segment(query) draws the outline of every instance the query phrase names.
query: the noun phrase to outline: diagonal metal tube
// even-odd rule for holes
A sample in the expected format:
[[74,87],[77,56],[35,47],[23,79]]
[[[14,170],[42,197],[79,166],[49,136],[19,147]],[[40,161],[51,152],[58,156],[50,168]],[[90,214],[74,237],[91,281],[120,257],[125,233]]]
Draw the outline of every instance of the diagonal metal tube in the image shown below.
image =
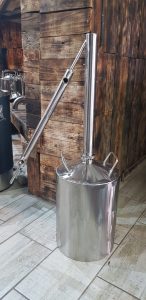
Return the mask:
[[11,185],[17,176],[18,176],[19,172],[28,158],[30,154],[34,148],[46,125],[55,109],[68,84],[73,74],[73,70],[81,55],[84,49],[86,44],[86,40],[85,40],[82,45],[70,68],[66,70],[66,71],[63,77],[58,86],[56,91],[53,96],[43,116],[34,132],[34,133],[23,154],[18,163],[18,166],[16,171],[10,182]]

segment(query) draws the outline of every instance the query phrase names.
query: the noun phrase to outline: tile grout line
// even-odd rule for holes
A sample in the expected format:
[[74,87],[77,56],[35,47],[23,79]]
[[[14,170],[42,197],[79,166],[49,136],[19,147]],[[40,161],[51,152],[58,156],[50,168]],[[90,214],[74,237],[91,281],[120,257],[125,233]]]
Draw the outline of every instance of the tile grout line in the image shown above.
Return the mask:
[[50,253],[42,260],[33,268],[31,268],[33,269],[26,274],[28,275],[25,275],[22,279],[17,282],[18,283],[14,285],[13,288],[14,289],[19,292],[19,290],[17,290],[17,285],[18,285],[28,276],[41,264],[54,252],[57,248],[55,249]]
[[39,244],[40,245],[48,250],[52,251],[51,252],[57,249],[57,245],[55,248],[55,249],[52,250],[48,247],[35,240],[23,233],[22,234],[20,230],[19,233],[25,237],[30,239],[32,241]]
[[[33,203],[35,204],[32,204],[23,210],[17,213],[13,216],[6,220],[1,220],[6,223],[8,221],[15,217],[16,217],[23,212],[32,207],[33,207],[33,205],[37,204],[38,200],[37,201],[37,202]],[[19,200],[18,198],[16,201]],[[14,200],[13,204],[15,202]],[[20,199],[21,199],[21,198],[20,197]],[[11,204],[10,203],[10,205],[11,205]],[[8,206],[9,206],[9,205],[8,204]],[[5,207],[4,206],[4,208],[5,208]]]
[[133,297],[137,300],[140,300],[140,298],[139,298],[134,295],[123,289],[118,286],[117,286],[110,282],[97,275],[97,279],[98,278],[109,284],[114,287],[122,291],[123,292],[124,292],[129,295]]
[[[22,228],[17,231],[5,240],[2,242],[0,242],[0,246],[1,245],[7,241],[18,233],[20,233],[21,230],[26,228],[27,226],[31,224],[35,221],[37,220],[47,212],[42,212],[42,214],[32,221],[26,225]],[[6,221],[2,224],[0,225],[4,225],[4,223],[8,222]],[[13,216],[10,220],[14,218]],[[17,217],[19,215],[18,213]],[[32,205],[31,207],[33,207]]]
[[129,230],[120,242],[119,244],[115,243],[116,245],[120,246],[123,241],[127,236],[129,233],[133,228],[141,217],[146,210],[146,207],[141,213],[139,217],[136,219],[135,223],[131,226]]
[[[118,248],[125,238],[129,233],[131,230],[135,225],[138,220],[139,218],[140,220],[140,218],[146,209],[144,209],[144,210],[137,219],[128,232],[124,237],[119,244],[115,244],[117,243],[114,244],[118,246],[116,248],[108,258],[106,261],[100,269],[92,280],[89,284],[85,289],[78,299],[79,300],[93,282],[96,278],[96,277],[99,277],[101,280],[100,276],[98,276],[98,275],[104,267],[108,261],[112,256]],[[141,299],[135,298],[139,300]]]
[[81,300],[80,299],[82,296],[93,282],[96,278],[100,270],[104,267],[107,262],[111,257],[119,246],[118,244],[116,248],[111,254],[111,255],[108,256],[107,259],[99,271],[98,271],[94,277],[84,290],[77,300]]
[[[13,290],[19,294],[25,298],[23,299],[29,300],[30,300],[30,299],[26,297],[21,293],[16,290],[14,289],[16,288],[11,288],[5,295],[1,297],[1,300],[5,298],[9,293],[13,291]],[[14,300],[14,299],[13,298],[13,300]]]
[[22,296],[27,300],[31,300],[28,298],[20,292],[19,292],[14,288],[15,291]]
[[[28,194],[24,194],[21,196],[19,195],[15,197],[19,197],[17,199],[6,205],[4,205],[1,209],[0,207],[0,211],[5,208],[9,206],[13,203],[14,203],[19,200],[26,196]],[[4,194],[4,196],[5,196],[5,195]],[[37,201],[38,201],[38,200],[37,199]]]
[[33,272],[39,265],[45,261],[45,259],[46,259],[57,249],[55,249],[50,253],[43,259],[33,268],[32,269],[32,270],[28,272],[25,276],[14,285],[5,295],[3,295],[1,299],[2,299],[9,293],[13,290],[17,291],[19,293],[23,296],[28,300],[31,300],[24,295],[20,293],[22,292],[19,292],[19,290],[17,290],[17,284],[18,286],[21,282],[22,281],[28,276],[32,273],[30,272]]

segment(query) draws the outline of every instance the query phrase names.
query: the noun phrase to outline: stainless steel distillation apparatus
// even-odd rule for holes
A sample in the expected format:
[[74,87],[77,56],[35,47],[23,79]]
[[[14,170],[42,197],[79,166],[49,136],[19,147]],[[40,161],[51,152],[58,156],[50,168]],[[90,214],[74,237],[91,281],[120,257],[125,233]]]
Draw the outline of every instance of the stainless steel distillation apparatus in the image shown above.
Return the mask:
[[[96,81],[96,67],[97,43],[96,34],[87,34],[86,39],[86,47],[87,51],[86,64],[86,89],[84,115],[85,115],[84,126],[84,152],[81,158],[81,161],[69,166],[63,158],[63,165],[57,168],[57,191],[56,196],[57,210],[57,244],[61,251],[67,256],[73,259],[81,261],[92,261],[100,259],[110,253],[113,246],[115,229],[118,187],[119,180],[118,171],[115,167],[118,161],[117,157],[111,151],[102,163],[96,163],[93,159],[93,130],[95,93]],[[114,158],[114,164],[109,164],[107,160],[111,157]]]
[[[57,242],[58,246],[63,253],[70,258],[82,261],[91,261],[99,259],[105,256],[111,252],[113,245],[115,229],[117,200],[119,180],[118,170],[115,168],[118,160],[113,152],[109,153],[102,163],[95,162],[93,158],[93,128],[96,76],[97,37],[95,33],[88,33],[84,42],[70,68],[65,73],[43,116],[36,129],[18,164],[17,170],[10,183],[12,183],[26,161],[34,147],[44,128],[51,116],[56,106],[64,92],[73,74],[73,70],[85,47],[86,49],[85,99],[84,112],[84,150],[80,162],[68,165],[65,159],[62,156],[62,165],[56,169],[57,177],[57,191],[56,195],[57,211]],[[108,160],[111,156],[115,159],[114,164],[109,164]]]

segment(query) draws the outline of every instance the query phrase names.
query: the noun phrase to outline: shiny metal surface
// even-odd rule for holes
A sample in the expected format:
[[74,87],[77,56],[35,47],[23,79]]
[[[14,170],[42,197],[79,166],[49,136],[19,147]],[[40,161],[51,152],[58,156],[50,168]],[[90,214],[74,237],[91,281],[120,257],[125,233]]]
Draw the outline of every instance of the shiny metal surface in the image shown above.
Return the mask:
[[12,184],[16,177],[17,176],[18,176],[20,168],[22,168],[24,164],[27,160],[30,154],[34,148],[45,127],[53,113],[57,105],[70,81],[73,74],[73,70],[76,64],[79,59],[86,44],[86,41],[84,41],[71,66],[69,69],[67,69],[56,90],[44,114],[37,127],[34,132],[34,133],[23,154],[18,163],[17,169],[16,172],[12,178],[10,182]]
[[10,169],[10,170],[2,174],[0,174],[0,191],[2,191],[6,189],[10,186],[10,180],[13,175],[13,169]]
[[[100,259],[109,254],[113,247],[116,220],[117,198],[119,181],[117,175],[117,170],[113,175],[113,180],[109,182],[108,181],[103,183],[91,179],[94,177],[92,173],[88,176],[88,182],[87,180],[80,182],[77,177],[75,182],[62,167],[57,169],[57,192],[56,196],[57,206],[57,244],[61,251],[67,256],[73,259],[81,261],[92,261]],[[94,165],[88,166],[93,172]],[[90,169],[88,169],[87,173],[90,173]]]
[[8,92],[10,94],[11,87],[11,83],[9,79],[5,78],[0,78],[0,89],[1,91]]
[[[67,256],[73,259],[81,261],[92,261],[100,259],[107,255],[111,252],[113,246],[115,229],[117,201],[119,181],[119,177],[118,172],[115,168],[118,160],[112,152],[104,159],[104,165],[101,163],[94,163],[92,151],[93,143],[93,131],[94,109],[95,94],[96,72],[96,57],[97,47],[96,34],[91,33],[86,35],[87,54],[86,65],[86,93],[84,127],[84,153],[81,159],[82,160],[74,165],[68,166],[64,158],[62,159],[63,165],[57,169],[57,190],[56,194],[57,214],[57,244],[61,251]],[[114,165],[106,164],[111,154],[116,159]]]
[[21,103],[26,104],[26,98],[24,96],[20,96],[16,98],[13,103],[12,108],[14,110],[18,110],[18,105]]
[[95,93],[96,79],[96,72],[97,64],[96,66],[97,48],[97,35],[94,33],[89,33],[87,34],[86,35],[86,62],[85,93],[84,117],[84,159],[91,160],[92,160],[93,142],[93,132],[94,112]]

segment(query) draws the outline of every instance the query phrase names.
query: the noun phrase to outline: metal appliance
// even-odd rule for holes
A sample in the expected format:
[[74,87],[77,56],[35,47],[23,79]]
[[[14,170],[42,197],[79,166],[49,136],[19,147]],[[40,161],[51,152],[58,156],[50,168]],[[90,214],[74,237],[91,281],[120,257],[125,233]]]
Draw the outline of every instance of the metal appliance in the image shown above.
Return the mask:
[[10,186],[10,180],[13,174],[13,159],[12,148],[11,131],[10,112],[9,96],[9,92],[0,91],[0,191],[4,190]]
[[[94,108],[95,93],[96,71],[96,57],[97,47],[96,34],[88,33],[84,42],[70,68],[66,71],[43,116],[39,123],[18,164],[16,172],[11,180],[11,185],[21,171],[30,154],[37,142],[45,126],[49,120],[66,88],[73,74],[73,70],[85,47],[87,51],[86,72],[86,89],[85,112],[84,152],[80,162],[73,165],[68,166],[64,158],[62,156],[63,165],[57,169],[57,243],[61,251],[66,255],[71,258],[82,261],[90,261],[99,259],[110,253],[112,249],[115,229],[116,215],[116,209],[118,190],[119,177],[117,169],[115,167],[118,161],[116,157],[113,153],[109,153],[103,163],[95,163],[93,159],[92,147],[93,141],[93,130]],[[116,158],[113,165],[106,163],[112,154]]]
[[[118,172],[115,168],[118,161],[117,157],[111,152],[105,159],[103,163],[95,163],[93,159],[93,130],[94,108],[95,93],[96,73],[96,57],[97,53],[96,40],[96,34],[87,34],[87,40],[86,44],[87,50],[86,75],[86,88],[85,111],[85,117],[84,126],[85,130],[84,135],[84,152],[80,162],[68,166],[64,158],[63,159],[63,165],[57,169],[57,193],[56,197],[57,207],[57,244],[61,251],[67,256],[73,259],[81,261],[92,261],[100,259],[109,254],[113,247],[115,228],[119,177]],[[113,165],[107,163],[110,156],[114,156],[115,161]]]

